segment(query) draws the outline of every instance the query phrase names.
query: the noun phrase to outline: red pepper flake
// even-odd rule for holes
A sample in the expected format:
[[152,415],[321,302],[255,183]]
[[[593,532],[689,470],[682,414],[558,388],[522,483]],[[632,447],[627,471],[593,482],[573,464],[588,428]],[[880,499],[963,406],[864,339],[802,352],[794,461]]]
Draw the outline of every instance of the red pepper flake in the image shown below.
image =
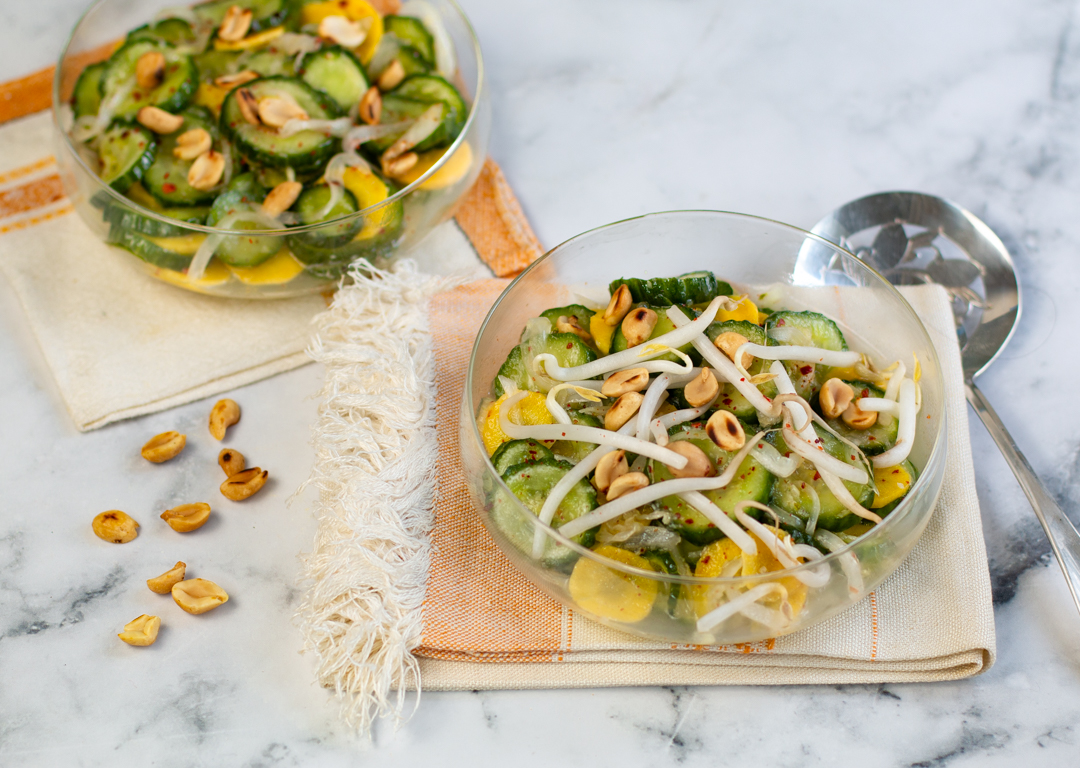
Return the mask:
[[861,392],[861,397],[865,398],[869,397],[869,390],[864,388]]
[[573,344],[572,342],[568,342],[566,345],[566,347],[568,350],[573,348]]
[[741,377],[740,380],[740,381],[744,382],[745,380],[746,379]]
[[776,322],[776,326],[778,327],[786,325],[785,324],[785,320],[782,318]]
[[731,405],[732,401],[731,399],[727,398],[726,398],[721,402],[726,405]]
[[167,194],[171,194],[175,192],[177,188],[175,184],[170,183],[166,183],[162,185],[162,190]]
[[710,528],[714,528],[716,527],[714,523],[710,522],[707,527]]
[[802,375],[808,375],[814,371],[813,366],[807,365],[800,368],[799,370]]
[[821,479],[820,473],[816,471],[815,472],[813,478],[814,481],[817,481]]
[[700,562],[704,564],[706,564],[711,561],[711,556],[707,555],[703,557],[702,557]]
[[685,520],[686,524],[691,525],[695,524],[694,523],[694,520],[690,518],[686,518]]

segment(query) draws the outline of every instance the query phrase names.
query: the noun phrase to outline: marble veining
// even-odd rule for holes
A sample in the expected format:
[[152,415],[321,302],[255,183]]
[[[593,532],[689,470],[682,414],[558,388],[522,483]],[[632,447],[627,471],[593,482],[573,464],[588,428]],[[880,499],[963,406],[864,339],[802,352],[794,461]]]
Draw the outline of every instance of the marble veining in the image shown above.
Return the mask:
[[[245,505],[218,501],[217,444],[205,432],[206,401],[81,435],[74,432],[9,285],[0,281],[0,742],[2,766],[275,766],[550,765],[987,766],[1075,766],[1080,752],[1080,620],[1021,491],[980,423],[971,423],[972,445],[995,599],[999,662],[973,680],[927,685],[690,688],[423,694],[415,715],[398,729],[384,720],[367,752],[342,725],[332,696],[316,686],[291,618],[297,602],[297,556],[315,532],[307,496],[285,502],[309,471],[308,440],[321,372],[313,365],[237,390],[245,416],[226,441],[272,473],[269,487]],[[1014,339],[979,382],[1035,468],[1074,520],[1080,510],[1080,447],[1073,399],[1080,306],[1080,6],[1069,0],[880,4],[833,0],[768,4],[656,0],[462,0],[483,43],[495,115],[492,149],[547,247],[591,227],[644,212],[677,208],[711,208],[749,212],[808,227],[837,205],[872,192],[908,188],[949,197],[985,220],[1004,240],[1016,262],[1026,303]],[[0,3],[0,79],[14,78],[51,63],[84,0]],[[229,590],[231,602],[204,617],[187,616],[142,584],[178,561]],[[144,526],[134,543],[115,547],[95,539],[88,525],[94,513],[125,508]],[[161,509],[198,498],[212,499],[215,514],[202,530],[180,537],[155,519]],[[136,452],[147,437],[170,428],[189,433],[187,451],[169,465],[150,467]],[[163,616],[160,641],[150,649],[131,649],[114,638],[124,623],[144,612]]]

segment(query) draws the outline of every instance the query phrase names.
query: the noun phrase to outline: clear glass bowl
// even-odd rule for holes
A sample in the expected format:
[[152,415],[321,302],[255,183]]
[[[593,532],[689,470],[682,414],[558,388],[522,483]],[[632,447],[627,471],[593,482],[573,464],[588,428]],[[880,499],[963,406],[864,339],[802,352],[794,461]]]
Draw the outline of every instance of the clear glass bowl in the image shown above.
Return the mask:
[[[706,211],[681,211],[647,215],[591,230],[557,246],[519,276],[492,307],[474,343],[461,411],[460,444],[465,476],[476,508],[488,530],[508,558],[543,592],[605,625],[648,638],[680,644],[713,645],[749,642],[798,631],[835,615],[862,598],[900,565],[926,526],[940,493],[946,458],[946,432],[942,372],[930,337],[913,310],[887,281],[848,252],[808,232],[778,222],[740,214]],[[518,548],[491,519],[491,501],[497,489],[514,498],[496,473],[485,451],[476,420],[481,401],[490,394],[493,379],[527,321],[547,308],[579,302],[581,296],[607,296],[607,284],[614,278],[671,276],[704,269],[733,284],[737,293],[769,289],[779,299],[767,306],[821,310],[837,319],[852,349],[868,353],[879,364],[918,356],[922,366],[922,416],[910,458],[921,474],[902,502],[881,523],[843,549],[798,568],[733,578],[695,578],[644,570],[603,558],[560,535],[515,500],[520,525],[533,532],[538,526],[550,540],[572,551],[570,567],[547,567]],[[696,618],[750,588],[776,580],[787,589],[794,616],[781,628],[765,626],[738,612],[706,633],[697,631]],[[636,590],[635,605],[655,594],[651,609],[638,621],[621,620],[616,611],[581,605],[570,593],[569,574],[583,559],[592,579],[625,591],[628,576]],[[826,567],[830,577],[823,587],[806,587],[797,575]]]
[[[113,45],[136,27],[152,20],[160,10],[181,4],[174,0],[98,0],[81,16],[61,54],[56,71],[53,94],[56,155],[63,185],[77,212],[96,237],[110,245],[110,224],[104,213],[108,206],[114,215],[131,213],[155,221],[167,229],[175,247],[191,253],[210,234],[265,240],[312,235],[351,223],[355,228],[380,227],[387,218],[402,216],[402,225],[392,237],[385,238],[363,255],[380,267],[423,239],[434,227],[453,216],[457,205],[478,177],[486,156],[491,124],[491,112],[479,42],[465,14],[454,0],[430,0],[453,44],[457,62],[456,86],[471,106],[464,129],[442,158],[421,176],[380,203],[328,223],[277,230],[220,230],[167,218],[117,192],[101,181],[67,133],[73,122],[69,101],[78,74],[90,63],[105,58]],[[237,298],[280,298],[327,290],[336,285],[348,260],[310,266],[298,272],[295,264],[278,260],[277,267],[232,270],[214,259],[201,280],[190,281],[184,271],[158,267],[115,245],[111,249],[153,277],[199,293]]]

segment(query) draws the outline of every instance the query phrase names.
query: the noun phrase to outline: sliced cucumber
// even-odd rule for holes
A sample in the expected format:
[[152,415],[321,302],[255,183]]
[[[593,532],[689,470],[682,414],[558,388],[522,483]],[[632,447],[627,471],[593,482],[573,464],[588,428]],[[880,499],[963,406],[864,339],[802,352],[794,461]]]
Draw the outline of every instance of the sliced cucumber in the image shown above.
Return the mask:
[[[295,208],[303,225],[309,225],[340,218],[356,212],[358,208],[354,196],[347,190],[343,190],[341,198],[325,216],[318,216],[331,199],[331,189],[326,185],[318,185],[304,190],[295,204]],[[362,228],[363,220],[360,216],[349,221],[327,226],[315,231],[297,234],[291,237],[290,242],[300,241],[315,248],[330,249],[348,244]]]
[[[786,478],[777,478],[771,493],[771,503],[805,520],[809,517],[813,508],[813,498],[803,489],[810,487],[816,493],[820,504],[818,527],[833,531],[841,531],[856,523],[861,519],[841,504],[827,487],[814,467],[804,461],[794,473]],[[830,455],[854,466],[866,469],[857,458],[852,459],[853,451],[816,424],[815,429],[825,451]],[[874,496],[874,486],[872,476],[868,484],[859,484],[848,481],[842,481],[858,503],[867,508]],[[775,432],[768,438],[782,455],[790,453],[781,433]]]
[[187,177],[193,161],[177,158],[173,153],[179,136],[190,130],[204,129],[216,140],[218,131],[212,114],[206,108],[195,106],[182,111],[184,122],[180,129],[162,138],[154,162],[147,171],[142,181],[147,190],[165,206],[191,206],[212,201],[216,197],[216,192],[196,189],[189,184]]
[[[228,228],[235,230],[251,230],[252,236],[231,235],[223,238],[214,255],[225,264],[237,267],[251,267],[259,265],[281,250],[284,244],[284,238],[280,236],[269,236],[253,234],[265,227],[250,221],[237,221]],[[224,217],[232,213],[254,210],[265,196],[266,192],[249,172],[233,179],[225,191],[214,200],[206,223],[211,226],[217,225]]]
[[76,82],[73,93],[72,101],[75,118],[90,115],[97,115],[101,101],[100,82],[106,68],[106,61],[88,65],[82,72]]
[[[842,333],[834,321],[819,313],[808,311],[779,311],[769,315],[765,327],[771,343],[786,345],[806,345],[834,351],[846,351],[848,346]],[[788,329],[782,334],[775,333],[780,329]],[[778,338],[781,334],[785,338]]]
[[342,112],[346,112],[360,101],[369,86],[361,64],[351,52],[339,46],[330,46],[308,54],[301,61],[299,74],[307,84],[327,95],[335,102]]
[[540,316],[548,319],[552,324],[552,329],[554,330],[558,318],[563,316],[575,318],[579,326],[588,332],[591,319],[595,312],[579,304],[573,304],[563,307],[555,308],[544,311]]
[[191,24],[184,20],[175,17],[163,19],[153,24],[146,24],[131,31],[127,36],[127,40],[155,40],[167,42],[174,45],[190,44],[196,41],[197,35]]
[[[897,418],[887,418],[888,424],[884,424],[881,415],[869,429],[855,429],[844,422],[842,418],[826,419],[827,423],[839,434],[856,445],[867,455],[876,455],[892,447],[897,440],[899,423]],[[855,391],[855,399],[866,397],[880,398],[884,396],[883,391],[866,382],[858,381],[846,381]]]
[[290,9],[290,3],[285,0],[211,0],[193,6],[192,10],[198,18],[212,22],[216,26],[220,25],[230,7],[235,5],[245,10],[251,10],[253,15],[250,32],[259,32],[282,24],[287,16]]
[[[597,448],[597,444],[579,441],[559,440],[553,444],[551,451],[558,456],[566,459],[575,464],[579,462]],[[590,414],[570,411],[569,416],[572,424],[599,428],[603,428],[603,422],[597,417]]]
[[[731,514],[737,502],[744,500],[751,500],[763,503],[769,499],[774,477],[754,457],[748,456],[740,466],[739,472],[727,487],[719,490],[706,492],[705,495],[725,513]],[[666,512],[664,524],[691,543],[701,546],[721,538],[723,534],[707,517],[677,496],[663,497],[658,503],[660,509]],[[674,431],[670,439],[674,442],[685,440],[701,449],[712,462],[717,473],[722,472],[735,454],[718,448],[701,427],[689,425]],[[647,471],[652,482],[663,482],[674,478],[667,466],[655,460],[650,460]]]
[[428,68],[433,68],[435,64],[435,46],[433,36],[419,19],[406,16],[389,15],[384,18],[384,25],[385,33],[394,35],[416,52]]
[[193,59],[199,74],[200,81],[210,82],[223,75],[234,73],[236,68],[235,64],[241,55],[241,51],[222,51],[211,48],[204,52],[195,55]]
[[[501,478],[517,499],[533,516],[538,514],[552,489],[572,466],[567,463],[551,459],[543,459],[509,467]],[[520,507],[500,488],[494,494],[491,511],[491,519],[517,549],[529,555],[533,552],[534,526],[523,514]],[[586,479],[582,479],[572,488],[558,508],[552,520],[552,526],[557,528],[589,512],[597,506],[596,492]],[[542,560],[546,567],[563,567],[576,559],[576,553],[548,538]],[[592,546],[597,529],[593,528],[572,539],[584,547]]]
[[635,302],[669,306],[675,304],[700,304],[709,302],[718,295],[732,295],[732,287],[726,282],[717,280],[712,272],[701,271],[689,273],[675,278],[654,278],[650,279],[628,278],[620,278],[610,284],[609,289],[612,296],[621,284],[626,284]]
[[[715,341],[722,333],[731,332],[740,334],[750,342],[766,346],[768,341],[763,328],[747,321],[712,322],[705,331],[710,341]],[[757,410],[731,383],[724,383],[721,388],[721,393],[717,401],[717,405],[732,412],[739,418],[752,424],[757,422]],[[771,363],[758,358],[751,365],[749,371],[753,376],[766,370]],[[770,399],[776,396],[775,384],[767,382],[758,386],[759,390]]]
[[444,79],[436,75],[424,74],[410,76],[391,92],[394,96],[430,104],[441,103],[446,106],[441,125],[435,132],[416,147],[415,152],[448,145],[455,140],[463,127],[468,114],[468,107],[456,88]]
[[[381,124],[390,124],[415,120],[431,105],[425,102],[396,96],[391,92],[383,96],[382,105]],[[391,146],[404,131],[403,128],[402,132],[369,141],[363,145],[365,149],[377,156]]]
[[[670,305],[663,306],[649,306],[657,314],[657,322],[650,336],[651,340],[676,329],[667,314],[667,310]],[[627,341],[620,324],[613,338],[610,350],[611,354],[628,349]],[[675,354],[669,352],[652,359],[676,362],[682,362]],[[696,357],[697,353],[690,342],[678,348],[682,352],[688,355],[692,354]],[[640,307],[645,305],[635,305],[631,312]],[[689,309],[689,315],[693,316],[694,312]]]
[[[280,136],[276,130],[260,125],[252,125],[243,118],[236,99],[239,89],[234,89],[226,98],[222,108],[220,122],[223,133],[230,137],[241,154],[249,161],[280,168],[291,167],[300,172],[320,167],[336,152],[339,141],[319,131],[305,130],[287,137]],[[279,76],[253,80],[244,86],[258,100],[273,96],[291,98],[313,119],[328,119],[338,117],[338,110],[331,100],[299,79]]]
[[535,350],[532,343],[527,340],[514,348],[498,372],[495,383],[495,394],[500,397],[504,392],[499,376],[506,377],[513,381],[518,388],[539,391],[536,380],[531,376],[525,363],[525,359],[544,353],[553,355],[561,367],[572,367],[591,362],[597,358],[596,353],[592,350],[577,336],[571,333],[552,333],[545,337],[544,342]]
[[549,459],[555,459],[553,452],[542,443],[531,439],[522,439],[520,440],[511,440],[501,445],[491,457],[492,463],[496,471],[500,476],[513,466]]
[[122,122],[117,122],[102,134],[98,142],[98,151],[102,164],[100,178],[118,192],[124,192],[135,182],[140,180],[154,161],[157,144],[152,133],[141,126]]
[[161,214],[177,221],[176,225],[166,223],[146,216],[121,203],[114,201],[105,208],[104,217],[112,226],[120,230],[130,230],[134,233],[151,237],[177,237],[189,234],[190,230],[180,226],[180,223],[189,223],[204,224],[209,212],[209,207],[196,207],[164,208],[156,211]]
[[279,76],[286,76],[291,77],[295,75],[295,57],[272,49],[266,49],[257,52],[243,63],[244,69],[252,71],[264,77]]
[[148,236],[114,225],[110,230],[107,242],[125,249],[144,261],[159,267],[176,271],[182,271],[188,267],[193,255],[179,253],[155,243]]
[[[107,101],[121,89],[133,88],[126,98],[122,99],[113,115],[117,118],[132,118],[143,106],[156,106],[166,111],[175,113],[187,106],[196,91],[198,80],[198,72],[191,57],[182,53],[166,42],[152,39],[135,39],[126,42],[109,57],[99,85],[103,101]],[[165,59],[165,73],[161,84],[150,90],[141,89],[135,85],[135,72],[137,63],[142,56],[152,52],[161,52]]]

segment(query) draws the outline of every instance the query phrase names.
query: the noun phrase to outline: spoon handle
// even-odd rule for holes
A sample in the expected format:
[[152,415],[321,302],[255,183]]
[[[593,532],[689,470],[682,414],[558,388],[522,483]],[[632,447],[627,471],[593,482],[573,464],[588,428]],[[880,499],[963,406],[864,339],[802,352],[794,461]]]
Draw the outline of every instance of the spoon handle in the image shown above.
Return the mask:
[[1051,497],[983,394],[971,380],[965,383],[967,399],[983,422],[1016,476],[1048,538],[1054,553],[1063,571],[1074,601],[1080,611],[1080,534],[1059,506]]

